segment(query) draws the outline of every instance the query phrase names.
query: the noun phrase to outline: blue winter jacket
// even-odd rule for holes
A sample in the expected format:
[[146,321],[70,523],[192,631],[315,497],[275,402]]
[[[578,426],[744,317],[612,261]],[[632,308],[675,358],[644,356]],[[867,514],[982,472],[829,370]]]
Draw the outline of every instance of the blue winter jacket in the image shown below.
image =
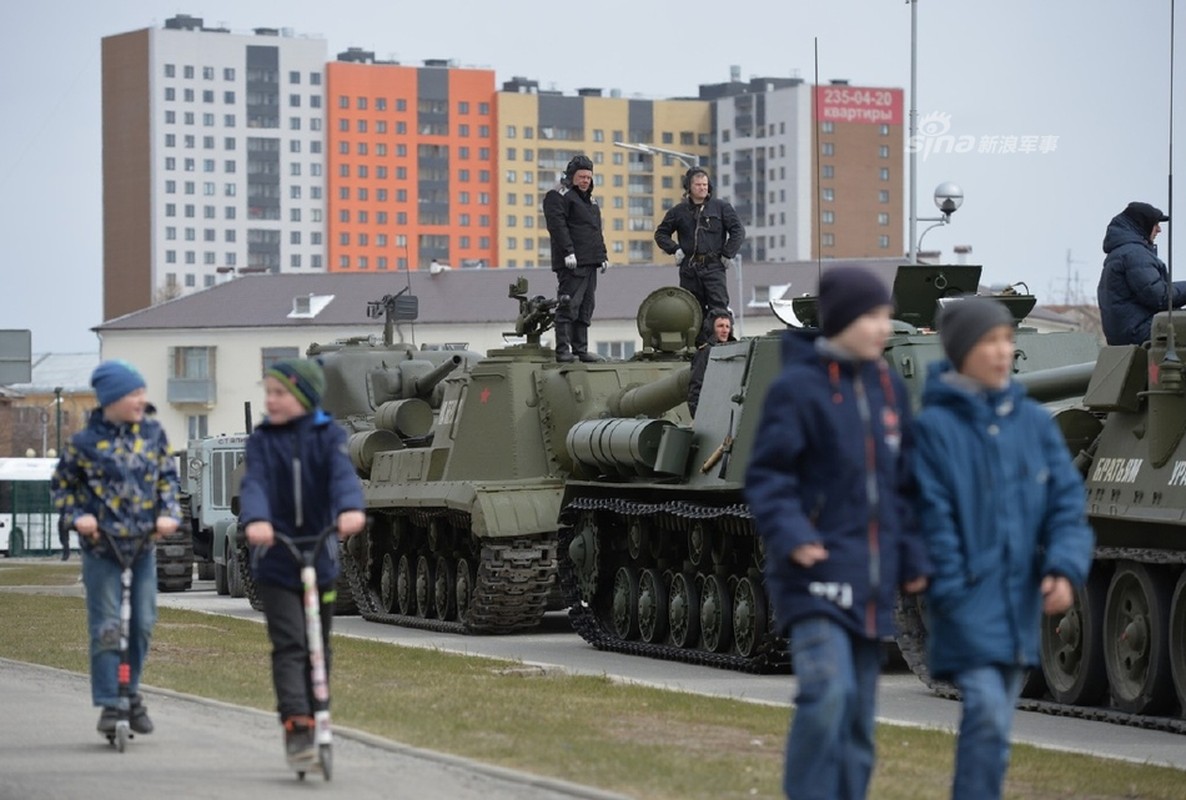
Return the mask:
[[[1097,293],[1104,334],[1109,345],[1142,344],[1149,339],[1153,315],[1167,309],[1167,292],[1168,272],[1164,263],[1158,258],[1156,247],[1131,219],[1122,214],[1114,217],[1108,226],[1102,247],[1106,255]],[[1173,282],[1173,303],[1175,308],[1186,305],[1186,281]]]
[[[347,451],[345,431],[320,409],[282,425],[262,422],[248,439],[245,456],[246,468],[240,492],[240,523],[244,528],[253,521],[270,521],[274,530],[292,537],[307,550],[321,531],[334,524],[342,511],[365,509],[361,483],[354,470]],[[296,588],[300,586],[299,571],[300,565],[284,545],[276,545],[252,548],[251,561],[253,576],[257,581]],[[322,587],[331,586],[339,575],[338,537],[330,534],[316,560],[318,584]],[[295,474],[294,463],[300,460],[302,524],[297,526]]]
[[[52,492],[56,507],[70,524],[83,515],[91,514],[96,517],[99,530],[113,536],[124,558],[133,555],[139,539],[154,535],[157,517],[162,516],[180,520],[179,489],[175,457],[171,454],[165,433],[157,421],[147,419],[138,423],[115,423],[105,418],[101,409],[91,411],[86,428],[72,436],[64,448],[52,480]],[[80,537],[81,548],[114,561],[106,537],[93,544],[87,537]]]
[[1092,559],[1094,536],[1085,519],[1085,488],[1058,429],[1047,411],[1028,397],[1016,382],[995,393],[974,389],[966,379],[960,381],[945,361],[931,366],[915,428],[914,474],[918,483],[918,517],[933,568],[928,594],[930,668],[933,675],[943,679],[966,669],[990,665],[1029,666],[1037,665],[1041,608],[1040,581],[1047,575],[1063,575],[1076,585],[1084,584]]
[[[778,625],[783,629],[804,618],[826,615],[869,640],[893,635],[892,611],[898,586],[928,572],[923,545],[909,520],[907,457],[911,444],[909,397],[901,379],[882,362],[840,360],[817,348],[818,331],[789,331],[783,338],[783,370],[768,391],[746,478],[745,494],[765,548],[765,578]],[[789,556],[797,546],[818,541],[828,550],[828,558],[806,569],[795,564]]]

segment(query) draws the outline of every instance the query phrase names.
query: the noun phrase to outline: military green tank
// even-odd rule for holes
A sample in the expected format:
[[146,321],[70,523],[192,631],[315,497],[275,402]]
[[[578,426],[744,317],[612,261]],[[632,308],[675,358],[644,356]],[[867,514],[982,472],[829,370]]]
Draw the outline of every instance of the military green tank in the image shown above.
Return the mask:
[[[395,339],[396,324],[415,320],[419,309],[416,299],[405,291],[368,303],[367,316],[384,319],[383,338],[372,335],[356,336],[326,344],[311,344],[306,351],[307,358],[316,358],[324,369],[326,384],[321,407],[347,430],[349,455],[356,470],[365,481],[370,475],[373,458],[381,451],[409,450],[423,456],[433,442],[433,425],[444,398],[443,381],[450,375],[464,374],[483,356],[468,350],[424,350]],[[247,546],[241,532],[236,530],[234,560],[239,566],[239,581],[253,609],[263,610],[250,572]],[[351,582],[343,579],[337,586],[336,614],[356,614],[360,604],[355,599]],[[242,465],[232,476],[235,495],[242,476]],[[232,507],[237,515],[237,504],[232,500]]]
[[[766,390],[780,371],[780,329],[763,336],[713,346],[694,424],[668,427],[657,436],[655,465],[641,471],[625,451],[615,451],[566,483],[561,516],[562,574],[574,627],[588,641],[600,649],[750,671],[786,669],[786,644],[775,632],[763,581],[763,549],[744,499],[743,481]],[[915,406],[920,398],[928,364],[942,357],[938,336],[933,331],[936,309],[944,298],[977,292],[980,266],[926,266],[899,267],[894,285],[897,318],[884,357],[906,380]],[[1029,377],[1050,401],[1083,392],[1099,347],[1093,336],[1079,333],[1038,333],[1032,329],[1018,328],[1015,367],[1021,378]],[[1032,295],[1009,293],[1000,296],[1020,323],[1037,301]],[[815,298],[799,298],[792,304],[801,324],[815,324]],[[923,634],[914,629],[916,644]]]
[[[367,402],[355,405],[369,412],[356,420],[335,402],[351,391],[361,402],[360,375],[332,369],[328,353],[326,407],[349,424],[374,426],[355,433],[350,447],[364,484],[370,524],[366,533],[352,538],[343,556],[343,568],[363,618],[373,621],[462,633],[503,633],[537,626],[548,607],[559,607],[557,576],[557,522],[565,481],[574,475],[593,474],[591,464],[608,448],[614,459],[629,450],[642,472],[654,456],[651,445],[662,430],[685,428],[689,363],[700,318],[694,297],[680,289],[660,289],[644,299],[637,320],[644,346],[628,361],[558,364],[553,349],[541,345],[541,335],[553,325],[557,300],[530,295],[522,278],[509,289],[520,308],[513,335],[523,342],[497,349],[446,376],[442,366],[425,379],[443,378],[430,404],[419,406],[379,404],[373,396],[381,382],[370,372]],[[410,385],[404,373],[399,385]],[[427,405],[440,409],[430,416]]]

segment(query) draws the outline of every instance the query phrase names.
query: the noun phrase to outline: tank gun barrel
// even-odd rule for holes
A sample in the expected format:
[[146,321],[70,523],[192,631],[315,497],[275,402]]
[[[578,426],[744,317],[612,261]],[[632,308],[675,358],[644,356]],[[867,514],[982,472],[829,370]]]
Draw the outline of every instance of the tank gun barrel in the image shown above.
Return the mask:
[[609,401],[609,410],[614,417],[658,416],[687,400],[691,369],[690,366],[678,370],[656,381],[627,389]]
[[434,389],[440,382],[460,365],[463,359],[460,355],[454,355],[449,359],[443,362],[429,372],[412,380],[412,394],[417,397],[424,398],[431,394]]
[[1026,389],[1029,396],[1040,402],[1051,402],[1085,394],[1095,367],[1095,361],[1040,370],[1016,375],[1014,379]]

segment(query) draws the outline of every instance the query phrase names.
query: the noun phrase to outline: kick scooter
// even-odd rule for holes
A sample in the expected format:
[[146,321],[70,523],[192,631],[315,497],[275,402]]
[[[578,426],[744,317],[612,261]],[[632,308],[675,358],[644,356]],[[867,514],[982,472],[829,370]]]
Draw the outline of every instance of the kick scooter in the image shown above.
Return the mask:
[[130,557],[126,557],[121,551],[115,538],[104,530],[103,535],[121,568],[120,579],[121,584],[119,642],[119,662],[117,671],[118,693],[118,714],[115,730],[104,734],[109,742],[115,746],[118,752],[123,753],[129,739],[134,738],[130,728],[131,706],[129,646],[131,619],[131,600],[134,563],[152,537],[144,536],[139,538]]
[[[317,556],[329,535],[338,531],[335,525],[324,529],[317,537],[312,548],[303,552],[291,537],[279,532],[274,533],[275,541],[285,546],[301,566],[301,578],[313,699],[314,733],[314,742],[317,748],[317,762],[315,768],[320,769],[326,782],[332,778],[332,735],[329,705],[329,691],[323,647],[320,602],[315,564]],[[298,779],[304,780],[306,771],[303,765],[296,767]]]

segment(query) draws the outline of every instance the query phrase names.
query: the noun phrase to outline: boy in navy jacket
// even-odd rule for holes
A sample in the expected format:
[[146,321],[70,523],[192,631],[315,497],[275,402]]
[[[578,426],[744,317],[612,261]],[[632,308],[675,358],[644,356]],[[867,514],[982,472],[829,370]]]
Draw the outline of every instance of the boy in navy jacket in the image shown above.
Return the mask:
[[[307,548],[322,530],[335,524],[342,539],[360,532],[366,524],[362,487],[347,453],[345,431],[319,407],[326,379],[319,365],[312,360],[282,360],[266,371],[264,380],[267,419],[251,434],[246,447],[246,468],[241,487],[240,520],[252,549],[251,566],[259,598],[263,604],[272,652],[273,681],[289,759],[292,763],[315,762],[314,722],[299,564],[285,546],[273,546],[275,531],[282,532]],[[330,536],[316,559],[317,581],[321,596],[322,633],[327,677],[332,659],[329,638],[338,568],[338,538]]]
[[873,721],[877,678],[881,667],[881,640],[893,634],[892,612],[898,588],[914,593],[924,589],[928,570],[922,545],[909,524],[907,456],[911,444],[908,397],[904,384],[882,358],[891,327],[891,298],[882,280],[864,269],[836,267],[822,274],[819,295],[820,331],[788,331],[783,344],[784,368],[766,396],[761,424],[746,478],[746,496],[765,549],[765,578],[778,623],[789,631],[792,662],[799,686],[795,714],[788,739],[784,783],[786,797],[840,800],[865,797],[874,761]]
[[948,362],[932,365],[916,427],[915,474],[919,485],[918,516],[934,570],[928,593],[930,674],[954,682],[963,696],[963,712],[957,746],[953,798],[999,798],[1008,763],[1011,724],[1025,669],[1037,665],[1040,614],[1062,614],[1073,604],[1073,585],[1083,585],[1090,567],[1094,537],[1084,517],[1085,489],[1057,426],[1048,413],[1011,380],[1014,359],[1013,316],[1003,304],[988,298],[967,298],[948,305],[939,317],[940,337]]

